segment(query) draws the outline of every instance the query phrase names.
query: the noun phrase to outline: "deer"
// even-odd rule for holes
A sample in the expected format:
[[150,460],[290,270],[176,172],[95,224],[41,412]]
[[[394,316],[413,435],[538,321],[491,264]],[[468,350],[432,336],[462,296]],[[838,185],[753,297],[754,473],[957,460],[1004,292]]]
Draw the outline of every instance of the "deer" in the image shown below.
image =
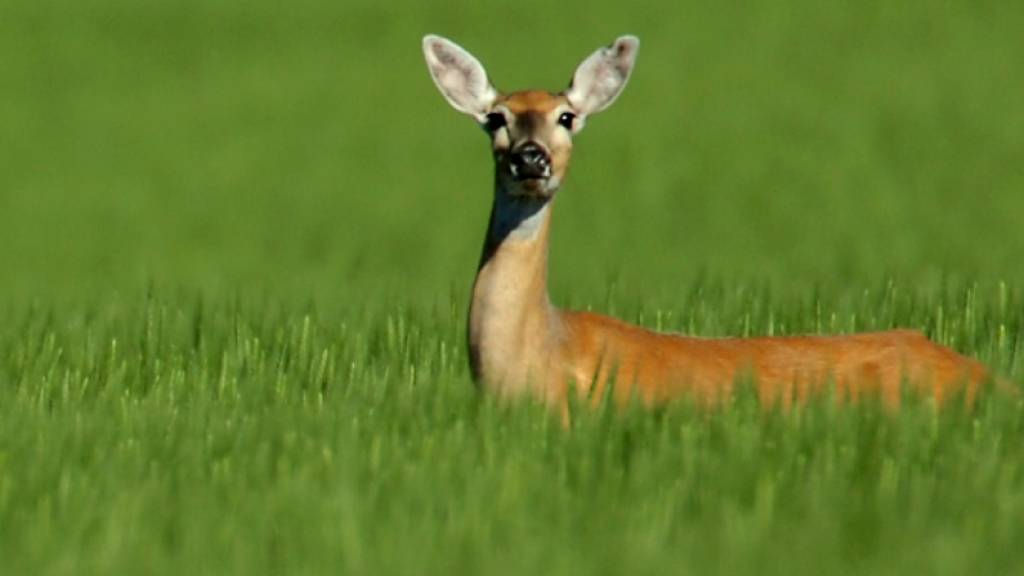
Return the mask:
[[759,405],[788,407],[830,389],[843,402],[873,395],[889,408],[898,408],[903,388],[941,403],[959,393],[972,406],[979,387],[993,378],[984,364],[928,339],[921,331],[906,329],[835,335],[712,338],[657,332],[593,312],[561,310],[552,304],[548,291],[548,255],[553,204],[568,171],[574,139],[591,116],[609,107],[619,96],[632,74],[639,48],[639,38],[627,34],[590,54],[576,68],[567,89],[557,92],[534,89],[502,93],[493,86],[481,62],[452,40],[429,34],[421,40],[429,74],[446,101],[458,111],[471,116],[489,137],[494,163],[494,185],[491,212],[469,304],[467,335],[470,372],[479,387],[502,398],[529,396],[561,412],[565,422],[571,393],[595,402],[608,396],[619,406],[637,397],[648,406],[688,395],[704,406],[729,401],[739,381],[753,381]]

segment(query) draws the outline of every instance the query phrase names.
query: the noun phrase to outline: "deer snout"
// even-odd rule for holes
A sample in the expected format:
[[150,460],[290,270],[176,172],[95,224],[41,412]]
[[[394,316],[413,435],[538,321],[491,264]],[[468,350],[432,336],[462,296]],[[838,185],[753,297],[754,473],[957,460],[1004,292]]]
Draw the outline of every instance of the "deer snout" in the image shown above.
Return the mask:
[[513,150],[510,156],[510,169],[513,176],[518,180],[548,178],[551,174],[551,162],[550,157],[546,150],[538,144],[533,142],[527,142]]

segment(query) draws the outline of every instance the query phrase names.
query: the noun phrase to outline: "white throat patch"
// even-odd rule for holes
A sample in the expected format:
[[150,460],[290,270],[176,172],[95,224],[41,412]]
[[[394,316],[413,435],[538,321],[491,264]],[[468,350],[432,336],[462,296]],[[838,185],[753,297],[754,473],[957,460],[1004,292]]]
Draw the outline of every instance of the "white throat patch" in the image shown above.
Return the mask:
[[511,198],[500,195],[496,200],[493,217],[494,230],[499,236],[508,238],[518,241],[531,240],[537,235],[549,213],[551,200],[528,200]]
[[521,220],[518,226],[511,231],[510,236],[518,240],[526,240],[531,239],[536,236],[550,209],[550,201],[544,203],[543,207],[532,214]]

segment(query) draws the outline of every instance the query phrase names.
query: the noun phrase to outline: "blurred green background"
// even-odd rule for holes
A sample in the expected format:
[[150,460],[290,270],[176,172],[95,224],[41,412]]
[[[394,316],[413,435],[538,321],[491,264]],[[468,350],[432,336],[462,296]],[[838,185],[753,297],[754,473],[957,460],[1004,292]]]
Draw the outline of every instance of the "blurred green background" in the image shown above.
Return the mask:
[[653,411],[581,411],[568,431],[536,406],[506,410],[470,385],[463,338],[465,306],[489,212],[492,171],[486,138],[472,122],[449,108],[427,75],[419,45],[423,33],[448,35],[482,59],[498,88],[562,88],[580,59],[624,32],[642,40],[635,76],[613,108],[589,120],[555,211],[551,283],[556,303],[603,309],[649,326],[706,335],[844,331],[911,326],[1019,381],[1024,371],[1024,58],[1022,2],[532,2],[292,1],[2,0],[0,24],[0,574],[305,574],[462,573],[937,574],[1020,574],[1024,531],[1024,407],[993,394],[973,414],[913,403],[893,419],[869,405],[843,411],[826,401],[786,414],[760,410],[751,396],[710,417],[680,404]]
[[664,306],[678,305],[679,288],[699,276],[768,283],[784,291],[821,283],[857,289],[891,276],[912,284],[951,277],[980,281],[1024,281],[1024,137],[1024,53],[1020,42],[1024,5],[1017,2],[912,3],[807,1],[778,4],[667,2],[448,2],[152,2],[105,0],[85,3],[6,0],[0,12],[0,291],[4,298],[89,298],[113,291],[135,292],[151,285],[202,291],[257,291],[274,299],[359,304],[386,294],[413,304],[444,302],[467,295],[487,218],[492,168],[485,138],[470,120],[449,109],[432,84],[421,59],[420,36],[431,31],[453,38],[481,58],[498,88],[562,88],[580,59],[621,33],[635,33],[643,40],[637,70],[622,98],[578,136],[572,174],[557,201],[551,287],[557,300],[601,305],[614,281],[617,293]]

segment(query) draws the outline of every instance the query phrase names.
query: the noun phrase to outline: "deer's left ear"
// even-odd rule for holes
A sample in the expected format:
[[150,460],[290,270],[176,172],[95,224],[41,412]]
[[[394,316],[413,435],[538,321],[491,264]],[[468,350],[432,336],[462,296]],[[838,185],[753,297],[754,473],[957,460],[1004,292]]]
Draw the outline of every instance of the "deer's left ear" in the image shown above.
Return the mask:
[[566,95],[571,105],[580,113],[586,115],[601,111],[609,106],[618,96],[627,83],[634,65],[639,46],[639,39],[634,36],[620,36],[609,46],[600,48],[581,63],[576,70]]

